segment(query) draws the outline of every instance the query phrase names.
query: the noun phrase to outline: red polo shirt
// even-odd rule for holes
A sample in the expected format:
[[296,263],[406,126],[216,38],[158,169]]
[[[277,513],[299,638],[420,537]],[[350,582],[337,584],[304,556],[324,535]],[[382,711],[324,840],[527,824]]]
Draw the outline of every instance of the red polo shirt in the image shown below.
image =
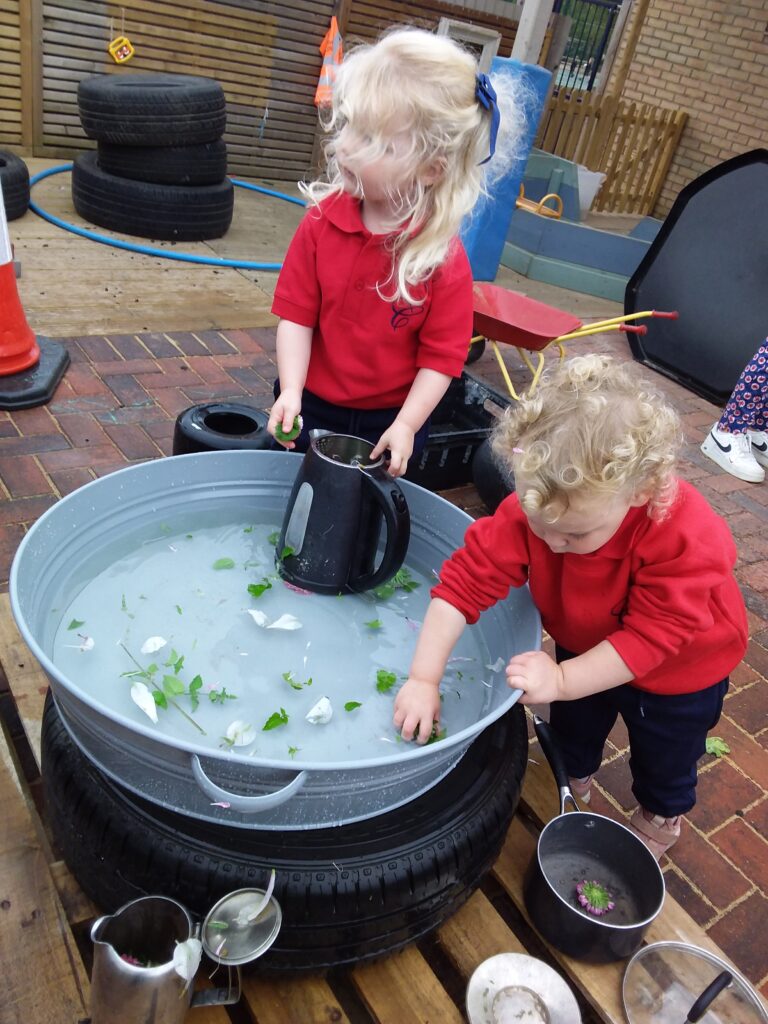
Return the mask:
[[426,282],[413,288],[415,304],[381,298],[376,289],[377,283],[385,294],[391,289],[390,272],[391,257],[385,246],[387,236],[373,235],[363,226],[358,199],[342,194],[329,197],[318,206],[309,209],[290,243],[276,289],[271,311],[280,317],[313,329],[312,349],[305,388],[327,401],[342,406],[362,409],[399,407],[405,401],[419,368],[428,368],[453,377],[461,377],[472,329],[473,309],[471,268],[461,242],[455,238],[445,261]]
[[479,520],[468,528],[464,545],[443,566],[432,596],[442,598],[462,612],[469,623],[476,622],[480,612],[507,596],[510,586],[528,585],[545,629],[559,645],[578,655],[608,639],[635,676],[631,685],[643,690],[671,694],[699,691],[726,677],[741,660],[747,647],[746,608],[733,572],[737,550],[727,525],[693,486],[681,480],[678,498],[668,517],[660,522],[649,519],[646,507],[631,508],[614,536],[592,554],[555,553],[531,531],[516,494],[504,500],[493,516]]

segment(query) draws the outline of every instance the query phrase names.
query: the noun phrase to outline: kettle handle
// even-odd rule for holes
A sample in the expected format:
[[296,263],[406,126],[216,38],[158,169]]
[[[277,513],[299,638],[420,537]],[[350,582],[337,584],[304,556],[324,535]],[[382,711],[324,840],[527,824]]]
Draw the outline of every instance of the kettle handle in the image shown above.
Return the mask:
[[348,586],[355,591],[368,590],[390,579],[401,566],[405,558],[410,538],[410,514],[405,496],[394,478],[379,466],[369,470],[362,470],[364,477],[364,485],[380,508],[384,518],[386,529],[386,543],[382,559],[377,569],[370,573],[348,580]]

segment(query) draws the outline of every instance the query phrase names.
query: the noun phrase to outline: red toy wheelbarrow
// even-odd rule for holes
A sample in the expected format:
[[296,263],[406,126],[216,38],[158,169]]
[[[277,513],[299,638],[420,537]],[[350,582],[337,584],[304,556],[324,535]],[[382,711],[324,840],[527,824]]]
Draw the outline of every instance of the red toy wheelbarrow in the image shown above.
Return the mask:
[[[513,345],[531,373],[532,380],[526,394],[531,395],[535,389],[544,367],[544,351],[551,345],[557,345],[560,361],[565,357],[564,341],[613,330],[643,334],[648,330],[644,325],[632,325],[626,322],[648,317],[677,318],[677,312],[642,311],[585,325],[576,316],[518,293],[490,283],[475,283],[473,330],[468,361],[473,363],[484,348],[485,342],[490,343],[511,396],[515,400],[521,399],[512,382],[498,343]],[[534,366],[529,353],[536,353],[537,362]]]

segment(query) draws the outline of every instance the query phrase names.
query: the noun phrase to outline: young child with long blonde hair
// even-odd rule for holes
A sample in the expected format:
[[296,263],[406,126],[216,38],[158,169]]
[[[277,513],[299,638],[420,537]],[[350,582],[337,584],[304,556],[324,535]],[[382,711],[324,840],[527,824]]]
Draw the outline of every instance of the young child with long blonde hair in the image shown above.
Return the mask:
[[515,588],[527,583],[545,629],[556,642],[556,659],[539,650],[515,654],[505,668],[509,687],[522,690],[522,704],[551,704],[550,720],[563,751],[575,793],[588,802],[591,782],[600,765],[605,741],[620,713],[628,730],[634,795],[639,803],[629,824],[658,857],[679,838],[681,817],[694,805],[698,758],[704,753],[706,735],[719,719],[730,673],[743,657],[747,640],[746,610],[733,571],[737,551],[727,525],[693,486],[674,475],[681,432],[675,411],[629,368],[604,357],[586,356],[567,361],[529,398],[510,409],[493,434],[494,453],[513,471],[516,489],[493,514],[468,527],[464,546],[444,564],[421,630],[408,680],[396,696],[394,721],[405,739],[427,740],[440,714],[439,686],[450,652],[466,624]]
[[306,450],[309,429],[318,427],[362,437],[374,443],[373,459],[388,451],[390,473],[402,476],[410,457],[426,443],[429,417],[453,378],[461,375],[472,329],[472,272],[457,233],[489,182],[508,173],[524,135],[524,118],[512,79],[503,75],[495,86],[479,72],[474,57],[451,39],[412,28],[386,33],[375,45],[362,45],[348,53],[336,75],[326,148],[327,172],[324,178],[301,188],[311,204],[288,249],[271,310],[280,317],[277,332],[278,379],[268,429],[289,434],[299,413],[304,427],[297,441],[283,442],[285,447]]

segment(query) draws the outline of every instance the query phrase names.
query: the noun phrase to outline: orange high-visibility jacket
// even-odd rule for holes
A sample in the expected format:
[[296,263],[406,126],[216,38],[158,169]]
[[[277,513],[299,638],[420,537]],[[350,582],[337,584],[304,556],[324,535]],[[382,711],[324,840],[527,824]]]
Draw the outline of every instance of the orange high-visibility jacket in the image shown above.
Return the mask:
[[314,102],[316,106],[330,105],[332,101],[332,92],[337,68],[341,63],[343,56],[342,39],[336,17],[333,16],[328,30],[319,48],[320,53],[324,56]]

